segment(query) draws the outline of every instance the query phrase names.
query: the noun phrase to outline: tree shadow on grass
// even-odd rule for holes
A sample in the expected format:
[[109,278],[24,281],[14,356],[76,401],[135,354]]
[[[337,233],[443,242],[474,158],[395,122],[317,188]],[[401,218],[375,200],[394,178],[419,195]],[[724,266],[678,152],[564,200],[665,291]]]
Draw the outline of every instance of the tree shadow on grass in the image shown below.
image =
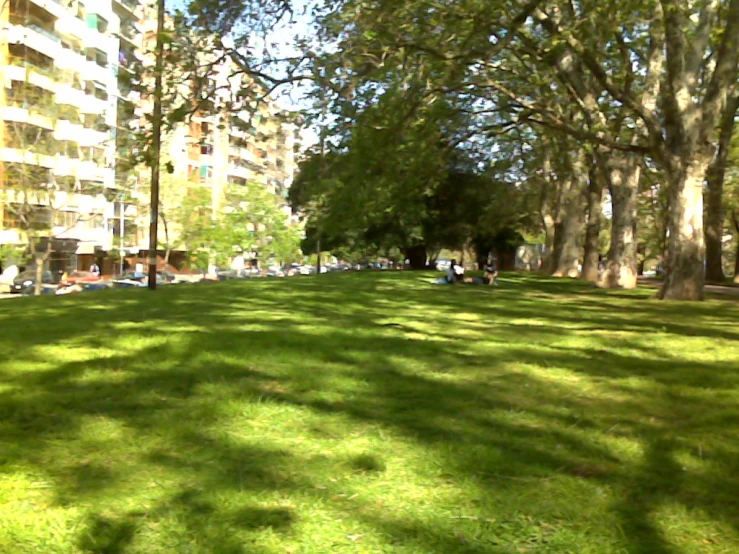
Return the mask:
[[135,528],[135,524],[130,521],[110,519],[100,516],[93,516],[87,523],[87,529],[84,534],[80,537],[79,546],[82,550],[91,554],[124,554],[134,538]]
[[[181,291],[167,291],[150,310],[144,297],[121,295],[114,319],[105,310],[84,312],[95,333],[81,336],[59,313],[50,314],[43,339],[31,333],[32,315],[22,315],[20,338],[30,349],[12,355],[17,363],[45,362],[43,369],[27,373],[5,371],[0,378],[2,467],[40,472],[53,484],[55,502],[63,506],[98,505],[79,537],[79,546],[92,552],[142,551],[142,545],[158,545],[172,552],[194,543],[193,552],[273,552],[262,533],[290,535],[301,520],[294,508],[275,503],[276,497],[319,503],[342,494],[340,513],[389,538],[388,543],[427,552],[509,552],[511,545],[557,553],[556,533],[542,537],[543,528],[562,529],[561,518],[543,511],[535,522],[516,518],[528,511],[536,513],[548,481],[574,483],[591,493],[595,485],[613,490],[612,514],[625,534],[619,545],[631,553],[679,553],[652,520],[659,505],[669,501],[696,508],[739,530],[735,448],[716,446],[736,431],[731,402],[739,378],[732,370],[716,376],[716,364],[687,362],[675,366],[621,354],[602,360],[599,349],[534,350],[524,346],[579,332],[570,325],[620,327],[596,309],[580,318],[568,314],[581,300],[563,298],[563,307],[543,307],[523,299],[504,299],[486,291],[456,290],[445,296],[416,291],[407,284],[374,277],[354,291],[304,280],[293,288],[274,282],[253,289],[242,286],[212,287],[193,299]],[[367,450],[347,458],[330,451],[311,455],[271,444],[282,431],[264,429],[265,421],[288,428],[316,415],[321,422],[344,421],[322,444],[340,444],[345,436],[382,428],[421,449],[466,496],[485,498],[504,492],[533,500],[478,506],[463,530],[371,506],[360,488],[353,499],[331,480],[341,471],[371,479],[392,474],[394,452]],[[98,333],[123,334],[117,323],[135,323],[148,339],[165,341],[159,346],[136,346],[116,355],[53,363],[43,359],[44,345],[69,343],[90,348],[104,348]],[[478,316],[456,323],[472,333],[496,316],[495,350],[480,353],[442,325],[426,330],[417,308]],[[575,385],[516,369],[523,365],[553,367],[599,382],[612,397],[580,392]],[[714,462],[700,470],[687,490],[676,456],[686,456],[687,440],[704,435],[703,455]],[[644,454],[636,463],[606,446],[611,437],[644,445]],[[524,328],[504,322],[513,319],[544,319],[548,324]],[[635,376],[653,384],[641,390],[625,387],[623,381]],[[139,487],[155,492],[137,491],[139,507],[127,506],[127,490]],[[588,502],[568,487],[574,513]],[[272,319],[254,320],[255,309],[273,313]],[[228,426],[234,417],[241,418],[240,436]],[[394,299],[414,307],[409,313],[391,304]],[[565,294],[571,287],[551,286],[544,291]],[[633,324],[644,333],[659,324]],[[683,335],[684,325],[672,325],[669,332]],[[498,519],[516,531],[508,537]],[[267,505],[254,504],[257,497],[269,497]],[[397,318],[401,327],[382,327]],[[251,290],[252,303],[241,298]]]

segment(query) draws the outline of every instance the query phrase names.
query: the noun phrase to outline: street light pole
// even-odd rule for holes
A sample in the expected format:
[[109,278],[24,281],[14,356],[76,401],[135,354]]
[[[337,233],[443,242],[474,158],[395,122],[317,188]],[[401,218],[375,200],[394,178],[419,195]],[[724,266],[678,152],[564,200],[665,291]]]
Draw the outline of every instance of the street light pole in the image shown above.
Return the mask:
[[152,118],[153,136],[151,156],[151,192],[150,209],[148,286],[149,290],[156,290],[156,285],[159,197],[160,157],[161,145],[162,101],[163,43],[165,4],[165,0],[157,0],[157,28],[155,54],[155,69],[154,102]]

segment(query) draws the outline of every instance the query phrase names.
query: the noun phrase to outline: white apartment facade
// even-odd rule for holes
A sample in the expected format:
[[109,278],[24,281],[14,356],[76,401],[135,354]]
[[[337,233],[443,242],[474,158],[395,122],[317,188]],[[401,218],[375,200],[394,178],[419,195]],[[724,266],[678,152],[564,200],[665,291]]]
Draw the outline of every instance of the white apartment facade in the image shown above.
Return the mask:
[[[54,221],[50,235],[55,251],[52,259],[65,268],[83,267],[94,259],[101,261],[107,252],[124,246],[126,221],[135,221],[136,205],[122,191],[116,172],[121,137],[134,110],[126,108],[126,93],[119,78],[140,48],[142,37],[140,0],[11,0],[3,3],[0,15],[0,187],[5,188],[0,223],[0,245],[26,243],[24,232],[13,217],[13,175],[28,174],[32,166],[40,188],[53,184],[59,191],[39,202],[39,209],[47,211]],[[45,147],[41,149],[23,141],[23,137],[45,137]]]

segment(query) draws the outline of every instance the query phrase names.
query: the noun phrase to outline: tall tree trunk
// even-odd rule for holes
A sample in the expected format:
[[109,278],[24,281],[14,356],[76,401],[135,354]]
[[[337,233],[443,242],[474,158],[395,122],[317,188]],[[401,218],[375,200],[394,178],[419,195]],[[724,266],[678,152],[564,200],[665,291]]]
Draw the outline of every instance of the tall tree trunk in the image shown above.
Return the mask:
[[555,258],[554,254],[555,248],[555,222],[553,217],[549,214],[541,216],[545,232],[545,250],[539,270],[541,273],[551,274],[554,270],[554,264]]
[[34,296],[40,296],[42,292],[43,277],[44,267],[44,258],[34,255],[35,269],[35,273]]
[[638,268],[636,231],[638,185],[641,175],[640,156],[620,153],[612,153],[608,162],[608,181],[612,204],[612,233],[608,259],[598,285],[603,288],[636,289]]
[[32,239],[30,247],[35,266],[35,272],[34,295],[39,297],[42,293],[43,277],[45,263],[50,255],[52,248],[51,238],[46,239],[45,251],[40,249],[36,239]]
[[676,156],[668,161],[666,170],[670,196],[669,230],[666,277],[659,295],[663,299],[686,300],[703,300],[705,247],[703,231],[703,185],[713,156],[708,151],[685,152],[682,156]]
[[[560,246],[557,253],[555,270],[553,274],[556,277],[578,277],[580,273],[579,268],[582,252],[582,240],[584,228],[584,217],[585,213],[583,203],[588,180],[588,172],[586,168],[586,159],[585,152],[581,149],[576,154],[572,161],[570,186],[563,187],[562,198],[562,221],[561,226],[557,231],[561,233]],[[555,251],[558,249],[555,239]]]
[[172,251],[170,238],[167,218],[160,215],[164,229],[166,248],[165,247],[164,266],[165,271],[169,263],[170,256]]
[[736,250],[735,254],[734,275],[733,279],[734,283],[739,284],[739,212],[736,210],[732,210],[731,214],[732,220],[736,233]]
[[733,133],[736,112],[739,107],[739,95],[733,95],[729,101],[722,117],[719,133],[719,141],[717,154],[709,169],[707,177],[707,188],[705,196],[706,208],[705,231],[706,253],[706,280],[721,282],[725,279],[723,270],[722,257],[722,246],[724,213],[722,201],[724,180]]
[[544,147],[544,157],[542,169],[543,177],[544,181],[542,187],[540,201],[540,214],[542,223],[545,233],[545,249],[543,258],[539,269],[542,273],[551,274],[555,271],[555,263],[557,258],[556,249],[556,236],[557,222],[559,218],[560,197],[561,185],[560,181],[553,179],[553,174],[549,144],[545,142]]
[[426,268],[427,254],[425,245],[416,245],[405,249],[405,254],[410,263],[411,269],[416,270],[422,270]]
[[590,172],[588,187],[587,223],[585,239],[585,248],[582,275],[582,279],[592,282],[597,282],[599,274],[600,249],[599,244],[602,216],[603,188],[603,180],[599,175],[595,164],[593,162]]

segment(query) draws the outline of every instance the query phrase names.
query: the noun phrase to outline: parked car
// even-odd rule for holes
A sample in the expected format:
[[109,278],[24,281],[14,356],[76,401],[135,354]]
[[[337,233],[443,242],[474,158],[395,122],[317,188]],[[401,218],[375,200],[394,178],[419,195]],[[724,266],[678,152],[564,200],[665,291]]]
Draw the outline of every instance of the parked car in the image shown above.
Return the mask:
[[157,273],[157,284],[171,284],[178,283],[177,275],[173,273],[166,270],[158,270]]
[[[53,284],[42,284],[41,291],[41,295],[54,295],[59,285]],[[23,296],[35,296],[35,286],[32,285],[26,288],[22,292]]]
[[87,271],[74,271],[69,274],[67,278],[67,282],[71,284],[80,283],[78,284],[96,282],[100,280],[100,275]]
[[[132,271],[134,272],[126,272],[115,278],[111,281],[113,288],[140,288],[148,286],[148,273],[140,272]],[[176,275],[167,271],[161,270],[157,272],[157,285],[162,285],[171,284],[176,282]]]
[[93,282],[78,283],[82,286],[82,291],[87,292],[93,291],[106,290],[112,288],[110,283],[105,282],[101,281]]
[[246,278],[252,275],[251,270],[244,269],[242,270],[235,270],[232,269],[228,270],[222,270],[217,273],[218,281],[236,279],[241,279]]
[[126,272],[113,279],[111,283],[114,288],[138,288],[147,286],[147,279],[148,277],[146,273],[133,271],[131,272]]
[[[22,272],[13,280],[10,292],[17,294],[23,294],[27,288],[35,288],[36,280],[36,270],[28,270]],[[50,271],[44,271],[42,275],[42,284],[50,285],[54,284],[54,277]]]
[[447,271],[451,265],[451,261],[443,259],[436,261],[436,269],[439,271]]

